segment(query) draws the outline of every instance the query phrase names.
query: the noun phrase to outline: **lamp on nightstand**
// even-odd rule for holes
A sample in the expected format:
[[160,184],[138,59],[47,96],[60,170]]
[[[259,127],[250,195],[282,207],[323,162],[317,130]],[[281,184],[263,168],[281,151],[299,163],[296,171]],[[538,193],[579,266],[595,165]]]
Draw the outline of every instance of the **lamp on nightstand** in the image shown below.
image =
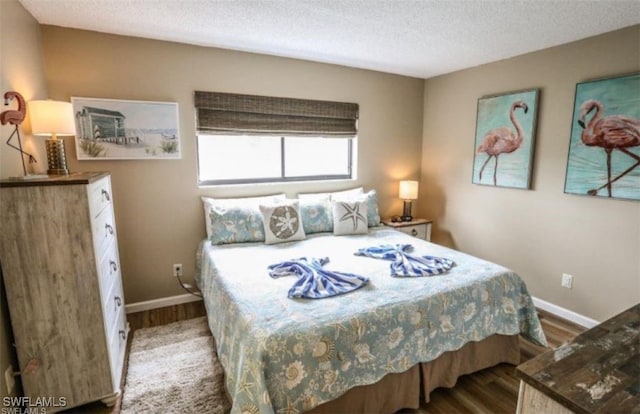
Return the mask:
[[46,148],[48,164],[48,168],[47,173],[54,175],[64,175],[69,173],[67,166],[64,142],[56,136],[68,136],[75,135],[75,125],[72,104],[67,102],[48,100],[35,100],[28,103],[33,136],[50,136],[51,138],[46,140]]
[[399,198],[404,199],[404,206],[403,210],[402,221],[411,221],[413,218],[411,214],[412,204],[412,200],[418,199],[418,188],[419,186],[418,181],[404,180],[406,181],[400,181],[399,188]]

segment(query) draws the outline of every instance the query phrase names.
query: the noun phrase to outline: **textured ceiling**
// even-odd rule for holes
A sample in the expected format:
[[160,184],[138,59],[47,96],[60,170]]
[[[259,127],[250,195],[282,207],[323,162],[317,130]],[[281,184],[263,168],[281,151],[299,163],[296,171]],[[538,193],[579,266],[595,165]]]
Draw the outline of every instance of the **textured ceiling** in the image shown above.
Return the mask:
[[120,0],[19,0],[40,23],[74,28],[289,57],[426,78],[550,47],[640,23],[640,0],[634,0],[415,0]]

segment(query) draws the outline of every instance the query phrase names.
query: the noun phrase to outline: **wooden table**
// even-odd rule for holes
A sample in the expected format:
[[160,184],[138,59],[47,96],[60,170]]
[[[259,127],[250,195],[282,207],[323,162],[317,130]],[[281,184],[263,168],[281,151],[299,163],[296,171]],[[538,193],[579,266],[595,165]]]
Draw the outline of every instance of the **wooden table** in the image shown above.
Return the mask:
[[517,412],[521,414],[536,413],[640,413],[640,303],[614,317],[577,336],[574,340],[558,348],[544,353],[518,366],[515,374],[521,381]]

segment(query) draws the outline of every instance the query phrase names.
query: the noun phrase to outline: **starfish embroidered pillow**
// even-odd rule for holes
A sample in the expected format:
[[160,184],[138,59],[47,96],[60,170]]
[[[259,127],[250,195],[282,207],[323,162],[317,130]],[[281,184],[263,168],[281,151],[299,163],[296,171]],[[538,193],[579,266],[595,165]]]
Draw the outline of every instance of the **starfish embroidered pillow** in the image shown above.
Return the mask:
[[336,235],[361,234],[365,234],[368,232],[367,201],[357,201],[353,200],[349,201],[345,200],[341,201],[334,200],[332,203],[333,225],[333,234]]
[[265,241],[266,244],[273,244],[291,241],[303,240],[306,236],[304,231],[300,213],[298,200],[293,202],[280,203],[273,205],[259,205],[264,225]]

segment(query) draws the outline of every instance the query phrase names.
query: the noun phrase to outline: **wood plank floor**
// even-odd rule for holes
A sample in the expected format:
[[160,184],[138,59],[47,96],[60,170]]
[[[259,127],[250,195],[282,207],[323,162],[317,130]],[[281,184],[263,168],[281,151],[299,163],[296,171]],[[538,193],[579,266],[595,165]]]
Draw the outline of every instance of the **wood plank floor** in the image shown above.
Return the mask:
[[[461,377],[455,387],[450,389],[440,388],[432,392],[430,403],[424,403],[418,410],[402,410],[397,414],[505,413],[515,413],[519,382],[514,375],[515,366],[506,364],[500,365]],[[141,312],[127,315],[131,330],[129,343],[133,332],[137,329],[162,325],[178,321],[206,315],[203,303],[200,301]],[[587,329],[540,310],[539,317],[550,347],[556,347],[570,340]],[[68,413],[118,414],[120,410],[120,400],[114,407],[108,408],[100,403],[94,403],[66,411]],[[520,340],[521,363],[546,350],[525,340]]]

